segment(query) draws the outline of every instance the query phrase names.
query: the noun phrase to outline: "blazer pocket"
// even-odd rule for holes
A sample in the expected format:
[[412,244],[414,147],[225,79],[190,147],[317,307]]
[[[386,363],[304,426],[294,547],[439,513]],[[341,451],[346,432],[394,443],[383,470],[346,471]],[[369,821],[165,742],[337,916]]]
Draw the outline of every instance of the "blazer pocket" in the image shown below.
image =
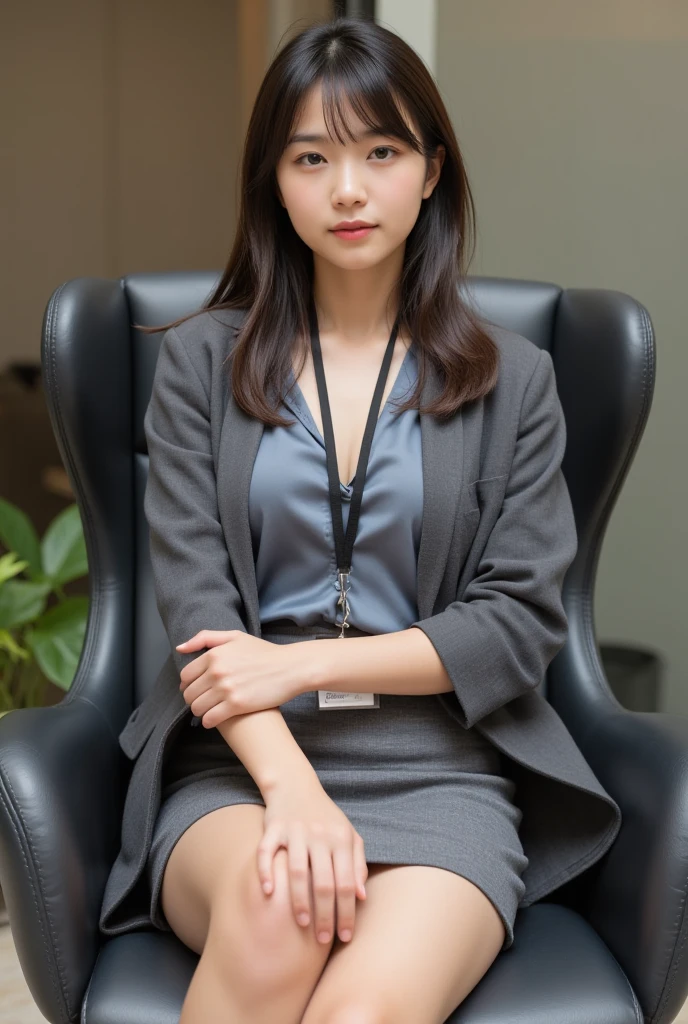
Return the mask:
[[157,721],[157,716],[151,713],[150,708],[146,709],[142,703],[133,711],[119,737],[119,746],[128,758],[132,760],[136,759],[153,731]]
[[136,759],[158,724],[168,713],[175,714],[187,709],[183,696],[179,688],[173,656],[171,650],[157,676],[151,689],[131,714],[119,737],[119,745],[129,759]]
[[458,511],[459,515],[465,515],[479,518],[485,504],[494,488],[501,486],[508,474],[502,474],[494,477],[478,479],[467,484],[464,488],[462,501]]
[[490,522],[494,522],[498,514],[499,494],[505,485],[506,474],[499,476],[479,479],[471,482],[464,488],[463,497],[456,516],[453,541],[454,555],[456,559],[457,574],[464,569],[471,551],[480,546],[482,539],[479,535],[491,529]]

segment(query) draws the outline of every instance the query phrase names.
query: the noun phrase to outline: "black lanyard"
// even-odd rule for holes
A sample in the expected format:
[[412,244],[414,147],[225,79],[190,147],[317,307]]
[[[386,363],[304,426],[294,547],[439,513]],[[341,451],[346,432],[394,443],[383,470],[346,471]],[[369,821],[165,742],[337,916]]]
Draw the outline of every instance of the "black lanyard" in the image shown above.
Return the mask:
[[400,315],[395,320],[382,363],[369,412],[357,466],[345,538],[344,533],[340,485],[334,435],[322,358],[317,317],[314,303],[311,298],[309,309],[312,356],[319,396],[324,433],[329,484],[329,498],[331,508],[340,595],[338,603],[343,609],[340,638],[344,638],[344,629],[349,628],[347,620],[350,610],[347,598],[349,579],[352,569],[351,560],[355,536],[357,531],[360,509],[370,450],[379,410],[393,355],[398,330]]

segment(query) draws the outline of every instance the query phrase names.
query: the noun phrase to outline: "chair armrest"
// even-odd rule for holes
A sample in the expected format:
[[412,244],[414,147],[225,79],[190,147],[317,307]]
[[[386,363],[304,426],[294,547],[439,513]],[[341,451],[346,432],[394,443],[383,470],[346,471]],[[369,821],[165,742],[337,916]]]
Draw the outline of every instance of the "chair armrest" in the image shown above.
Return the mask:
[[82,1000],[101,944],[99,913],[107,877],[119,850],[126,764],[114,733],[102,712],[86,698],[67,696],[61,703],[51,707],[15,710],[0,718],[0,878],[20,963],[32,996],[49,1022],[78,1022]]
[[591,728],[577,743],[602,785],[620,805],[623,821],[618,838],[603,859],[590,870],[594,873],[585,915],[603,939],[626,974],[642,1006],[647,1021],[673,1021],[688,996],[688,960],[683,954],[688,931],[686,900],[688,893],[688,717],[655,712],[634,712],[619,707],[593,717]]

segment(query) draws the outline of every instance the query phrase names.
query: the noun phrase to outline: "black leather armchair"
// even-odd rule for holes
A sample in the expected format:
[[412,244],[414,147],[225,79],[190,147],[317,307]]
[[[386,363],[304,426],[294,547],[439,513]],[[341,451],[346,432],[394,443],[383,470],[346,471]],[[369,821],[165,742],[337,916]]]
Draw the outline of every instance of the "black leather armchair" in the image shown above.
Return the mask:
[[[156,677],[170,647],[155,605],[143,504],[148,459],[142,424],[162,334],[141,335],[131,325],[165,323],[202,305],[218,279],[214,272],[136,274],[119,280],[81,278],[64,283],[51,297],[43,321],[42,360],[51,423],[84,520],[90,572],[90,610],[84,646],[72,689],[56,707],[11,712],[0,720],[0,875],[21,965],[36,1003],[48,1021],[90,1024],[171,1024],[176,1021],[198,957],[171,934],[142,930],[104,941],[97,928],[104,883],[119,849],[120,819],[130,765],[118,748],[117,735]],[[449,1020],[453,1024],[621,1024],[673,1022],[688,993],[685,904],[688,887],[688,718],[625,710],[615,699],[604,676],[592,621],[595,572],[605,527],[642,435],[651,405],[655,371],[655,343],[648,311],[628,295],[611,291],[561,288],[551,283],[473,277],[469,283],[472,300],[486,317],[526,336],[552,353],[569,434],[564,469],[576,512],[580,550],[566,577],[564,597],[570,625],[569,639],[550,666],[543,689],[623,815],[623,827],[611,850],[585,873],[516,916],[514,947],[502,954]]]

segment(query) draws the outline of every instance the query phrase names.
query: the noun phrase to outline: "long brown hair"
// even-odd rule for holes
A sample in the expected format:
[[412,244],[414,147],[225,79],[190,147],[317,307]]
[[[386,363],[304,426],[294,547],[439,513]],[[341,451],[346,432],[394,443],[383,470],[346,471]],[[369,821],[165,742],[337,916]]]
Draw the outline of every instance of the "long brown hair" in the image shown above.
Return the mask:
[[[275,386],[282,395],[292,363],[293,341],[309,337],[308,314],[313,282],[313,252],[299,237],[277,195],[276,168],[309,90],[318,83],[322,84],[323,113],[329,133],[344,142],[336,122],[353,138],[339,100],[344,96],[363,122],[385,135],[397,137],[427,158],[442,144],[446,153],[438,182],[422,206],[406,242],[400,285],[400,328],[416,339],[419,358],[417,387],[398,412],[418,407],[429,358],[438,370],[444,386],[434,401],[420,411],[442,417],[453,415],[463,403],[484,397],[496,386],[500,351],[480,318],[461,295],[475,247],[475,210],[464,164],[450,119],[432,76],[416,52],[400,36],[369,19],[338,17],[310,25],[284,45],[269,65],[256,98],[246,136],[241,169],[241,200],[236,234],[228,263],[216,288],[200,310],[160,327],[138,327],[147,333],[173,328],[205,310],[243,309],[247,312],[230,350],[232,391],[236,403],[249,415],[275,427],[289,425],[269,399],[267,390]],[[420,140],[409,130],[396,102],[400,101],[419,130]]]

